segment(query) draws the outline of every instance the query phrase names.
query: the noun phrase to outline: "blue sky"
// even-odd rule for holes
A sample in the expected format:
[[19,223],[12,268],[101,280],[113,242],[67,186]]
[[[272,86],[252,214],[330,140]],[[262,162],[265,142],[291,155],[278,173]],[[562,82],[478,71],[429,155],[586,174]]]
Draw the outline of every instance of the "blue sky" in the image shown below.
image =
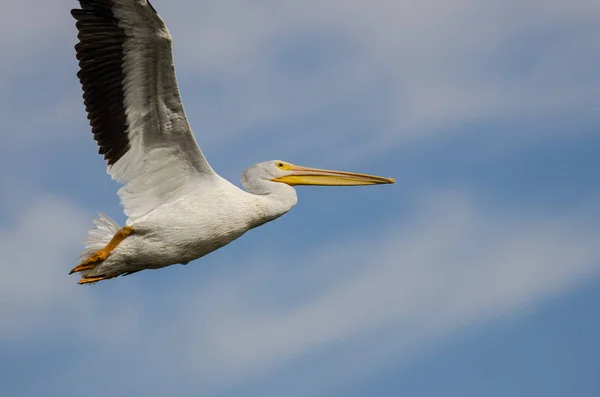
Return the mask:
[[107,176],[85,118],[73,49],[77,37],[69,11],[77,2],[60,0],[29,7],[14,1],[3,4],[7,21],[0,26],[0,113],[3,131],[0,137],[0,253],[0,392],[13,396],[164,396],[438,396],[597,396],[600,386],[595,370],[600,352],[598,302],[600,298],[600,122],[597,117],[600,100],[600,5],[597,1],[513,0],[390,1],[382,0],[260,1],[153,1],[173,34],[176,66],[187,113],[200,145],[217,172],[237,184],[244,169],[261,160],[280,159],[308,166],[345,169],[397,178],[396,185],[361,188],[299,187],[299,204],[288,215],[249,233],[234,243],[189,265],[139,273],[86,288],[67,275],[79,255],[85,234],[97,212],[103,211],[124,223],[115,183]]

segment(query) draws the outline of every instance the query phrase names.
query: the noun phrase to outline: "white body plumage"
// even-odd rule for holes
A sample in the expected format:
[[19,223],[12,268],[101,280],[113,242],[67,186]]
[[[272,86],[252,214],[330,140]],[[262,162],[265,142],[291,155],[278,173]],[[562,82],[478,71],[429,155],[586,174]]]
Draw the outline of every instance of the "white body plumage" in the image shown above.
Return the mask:
[[[83,277],[94,277],[100,275],[129,273],[146,269],[156,269],[175,264],[186,264],[224,246],[243,235],[247,231],[279,217],[293,208],[297,202],[296,190],[285,184],[269,181],[283,173],[275,167],[276,160],[256,165],[245,172],[242,180],[246,188],[254,194],[240,189],[226,180],[218,176],[209,180],[200,181],[183,195],[168,203],[164,204],[130,224],[135,232],[117,246],[106,260],[91,270],[82,272]],[[119,228],[116,224],[104,234],[90,233],[91,241],[86,241],[88,248],[81,256],[86,258],[108,243]],[[268,180],[259,176],[267,176]]]

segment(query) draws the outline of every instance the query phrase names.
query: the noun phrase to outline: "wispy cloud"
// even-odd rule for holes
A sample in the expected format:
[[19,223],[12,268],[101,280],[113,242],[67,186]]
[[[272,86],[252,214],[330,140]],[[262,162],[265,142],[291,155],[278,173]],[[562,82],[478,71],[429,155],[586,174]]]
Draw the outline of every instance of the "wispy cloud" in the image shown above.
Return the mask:
[[[588,211],[561,214],[555,218],[522,219],[519,214],[495,214],[475,204],[471,198],[442,193],[419,198],[412,219],[401,221],[392,219],[382,228],[339,237],[322,247],[307,250],[298,258],[277,250],[267,257],[257,251],[246,252],[244,268],[228,269],[228,263],[220,263],[221,270],[209,278],[197,277],[202,270],[200,262],[180,271],[192,272],[191,281],[162,286],[160,291],[139,288],[142,278],[121,279],[89,289],[79,289],[65,274],[72,246],[84,229],[82,212],[54,199],[31,210],[20,224],[2,233],[2,251],[15,254],[2,259],[2,300],[11,304],[2,312],[2,339],[20,341],[50,327],[68,328],[77,343],[102,350],[102,355],[83,358],[73,376],[83,379],[89,370],[110,381],[114,388],[140,388],[131,383],[138,375],[135,368],[115,372],[116,362],[129,363],[143,345],[148,362],[142,371],[161,370],[161,385],[171,384],[182,373],[199,380],[193,388],[221,390],[256,379],[264,379],[263,387],[277,387],[262,377],[282,371],[299,360],[314,362],[317,369],[326,362],[347,376],[364,376],[390,359],[411,353],[462,326],[472,326],[504,314],[521,310],[600,272],[599,229],[589,222]],[[345,365],[343,357],[359,353],[367,344],[373,350],[359,365]],[[78,318],[59,323],[50,320],[74,312]],[[157,383],[148,378],[143,391],[150,393]],[[341,387],[330,379],[321,386]],[[335,346],[345,346],[342,353],[336,353]],[[171,341],[161,348],[161,341]]]
[[[0,233],[0,249],[3,253],[0,262],[0,303],[0,338],[11,338],[28,334],[33,331],[40,325],[51,320],[55,310],[64,304],[69,306],[68,298],[76,289],[66,287],[65,271],[70,259],[68,254],[78,247],[78,237],[85,228],[87,220],[81,210],[67,204],[63,201],[54,197],[49,196],[42,198],[31,208],[19,217],[16,224],[10,225],[3,224]],[[76,306],[80,300],[72,300]]]
[[[591,116],[590,100],[600,98],[600,81],[588,73],[600,63],[594,38],[598,32],[592,20],[600,11],[593,2],[581,1],[566,10],[559,2],[545,3],[542,8],[537,1],[503,2],[451,1],[441,6],[435,2],[354,1],[341,3],[333,0],[319,3],[318,13],[312,3],[284,3],[274,7],[254,7],[247,13],[229,13],[233,5],[247,8],[237,2],[215,5],[211,2],[193,5],[189,8],[166,10],[172,15],[178,62],[182,71],[199,70],[217,86],[226,103],[207,97],[196,120],[199,131],[218,131],[213,138],[225,143],[245,133],[269,130],[268,126],[289,129],[294,120],[312,118],[338,108],[352,115],[360,109],[363,117],[375,117],[381,121],[373,131],[354,131],[346,125],[338,129],[327,126],[327,136],[339,143],[351,136],[362,152],[379,153],[405,143],[457,132],[453,126],[495,120],[534,118],[571,114]],[[325,49],[313,71],[299,75],[281,66],[277,51],[283,45],[286,55],[303,49],[298,38],[322,40]],[[555,136],[557,131],[547,128],[535,133],[538,137]],[[207,25],[197,27],[195,15],[206,15]],[[210,52],[214,46],[230,55]],[[537,43],[540,51],[524,50]],[[373,90],[377,90],[378,102],[373,102]],[[587,59],[584,63],[569,62],[576,59]],[[215,37],[205,42],[198,37]],[[347,98],[363,98],[349,103]],[[247,33],[239,37],[240,28]]]
[[[346,236],[340,245],[334,243],[318,254],[310,252],[295,261],[285,257],[285,266],[273,264],[258,274],[271,274],[266,280],[253,275],[262,265],[253,266],[250,276],[217,282],[211,294],[226,294],[227,299],[207,299],[204,292],[186,300],[202,306],[202,302],[226,301],[227,305],[215,311],[208,307],[197,326],[187,323],[187,314],[181,317],[186,326],[176,328],[190,331],[190,357],[202,371],[232,377],[232,370],[241,376],[267,369],[274,369],[302,355],[316,353],[329,346],[380,334],[384,329],[393,343],[389,348],[410,346],[447,333],[456,327],[479,322],[489,317],[526,307],[542,298],[571,285],[575,281],[600,271],[600,250],[595,246],[600,230],[585,230],[586,220],[568,217],[533,221],[496,217],[473,205],[467,200],[441,194],[418,209],[414,221],[403,225],[395,221],[376,232],[371,230],[370,238]],[[310,291],[289,306],[279,303],[286,291],[304,290]],[[312,285],[316,279],[321,283],[324,276],[328,280],[322,285]],[[305,282],[300,288],[298,279]]]
[[[174,8],[155,2],[174,35],[177,67],[188,112],[201,145],[213,147],[245,147],[252,141],[266,141],[292,152],[311,150],[323,153],[334,146],[364,158],[388,152],[399,145],[462,132],[457,126],[501,120],[537,119],[538,129],[529,133],[544,138],[574,133],[566,127],[554,128],[556,117],[591,117],[595,111],[593,104],[600,100],[600,80],[595,72],[600,64],[597,45],[598,26],[592,23],[600,11],[594,1],[580,0],[565,5],[555,0],[540,6],[538,1],[515,2],[456,0],[440,5],[436,2],[358,1],[342,2],[332,0],[316,3],[270,2],[250,5],[234,0],[226,2],[181,2]],[[59,93],[58,103],[67,104],[69,114],[81,114],[73,118],[70,126],[60,123],[60,130],[74,133],[58,136],[48,134],[36,125],[21,133],[42,140],[78,142],[74,130],[85,127],[82,105],[73,99],[80,94],[75,78],[76,63],[72,49],[76,37],[68,9],[76,3],[64,0],[33,16],[21,7],[10,7],[11,21],[0,45],[12,65],[3,76],[8,81],[30,70],[41,61],[65,80],[64,65],[72,76],[69,95]],[[22,132],[31,118],[17,110],[3,115],[7,125],[16,124]],[[61,42],[61,47],[52,53],[47,52],[48,42]],[[307,136],[325,136],[329,140],[316,145]],[[305,49],[321,48],[317,54],[312,57]],[[7,38],[20,34],[19,46]],[[54,112],[55,102],[48,110],[40,109],[39,114]],[[23,83],[35,89],[35,80]],[[12,87],[17,95],[23,87]],[[305,63],[295,70],[294,63]],[[361,122],[352,116],[361,114]]]
[[[104,195],[115,199],[107,206],[116,210],[115,185],[107,179],[85,120],[74,55],[75,31],[69,11],[77,2],[62,0],[36,6],[36,13],[14,2],[6,8],[7,22],[0,27],[0,49],[6,60],[0,67],[1,106],[0,164],[4,170],[0,235],[0,344],[25,349],[33,339],[71,348],[74,354],[63,360],[65,372],[43,385],[44,393],[64,396],[91,373],[106,383],[88,394],[186,395],[191,390],[225,394],[239,386],[262,395],[323,395],[402,357],[407,357],[466,326],[475,327],[508,313],[518,313],[599,273],[597,205],[547,213],[507,212],[503,203],[479,203],[476,182],[467,177],[463,187],[470,194],[426,193],[419,189],[435,188],[436,181],[421,181],[408,209],[389,203],[407,197],[393,192],[380,202],[392,209],[386,222],[353,230],[353,222],[327,226],[328,239],[304,238],[301,249],[290,253],[284,244],[243,245],[252,235],[277,242],[276,224],[254,231],[235,244],[185,268],[169,268],[80,289],[68,275],[94,213],[77,203]],[[353,168],[380,154],[399,155],[398,147],[412,145],[417,156],[422,145],[449,141],[476,130],[490,145],[499,140],[511,146],[587,134],[594,128],[568,128],[576,121],[594,125],[600,96],[599,3],[591,0],[537,2],[455,0],[448,2],[329,0],[310,2],[179,1],[176,5],[153,0],[174,34],[176,63],[187,110],[198,139],[216,168],[236,176],[244,166],[270,157],[309,160],[328,166],[342,163]],[[312,390],[289,390],[289,379],[304,376],[315,380]],[[356,205],[382,219],[386,216],[368,201]],[[496,136],[498,122],[517,125]],[[385,172],[399,173],[399,165],[392,161]],[[466,148],[465,153],[474,168],[478,163]],[[495,166],[503,168],[510,159],[501,158]]]

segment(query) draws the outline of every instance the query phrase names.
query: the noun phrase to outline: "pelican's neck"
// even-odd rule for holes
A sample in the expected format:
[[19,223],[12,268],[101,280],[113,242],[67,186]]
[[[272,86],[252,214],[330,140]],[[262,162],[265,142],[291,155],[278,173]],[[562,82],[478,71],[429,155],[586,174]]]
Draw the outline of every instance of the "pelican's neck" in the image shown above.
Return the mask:
[[253,228],[273,220],[283,215],[292,209],[297,203],[297,195],[295,189],[287,184],[263,180],[257,180],[247,181],[243,180],[242,182],[248,192],[252,194],[257,204],[256,212],[253,217]]

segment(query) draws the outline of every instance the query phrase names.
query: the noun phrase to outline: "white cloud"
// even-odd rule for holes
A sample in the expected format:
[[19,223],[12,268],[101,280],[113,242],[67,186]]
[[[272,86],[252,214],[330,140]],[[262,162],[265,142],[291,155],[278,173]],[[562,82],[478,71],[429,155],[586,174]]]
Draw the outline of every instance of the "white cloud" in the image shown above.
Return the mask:
[[[194,389],[223,388],[266,377],[262,385],[281,394],[270,375],[281,374],[299,362],[310,362],[314,374],[327,365],[327,378],[320,376],[315,388],[339,387],[335,373],[367,376],[376,367],[453,334],[462,325],[476,326],[505,313],[517,312],[596,274],[600,271],[599,231],[580,214],[564,213],[551,220],[496,213],[494,208],[476,206],[470,198],[440,195],[413,210],[413,221],[393,219],[377,230],[362,230],[308,250],[294,259],[281,250],[243,252],[245,271],[226,263],[208,275],[198,263],[184,269],[190,281],[152,285],[150,276],[138,275],[82,289],[66,274],[79,254],[82,239],[94,216],[64,199],[41,197],[11,224],[0,228],[0,341],[23,343],[43,331],[62,330],[76,343],[98,354],[83,354],[70,378],[55,379],[62,391],[72,378],[85,379],[92,370],[97,377],[111,381],[115,391],[136,387],[141,377],[148,393],[161,394],[161,387],[180,384],[182,373]],[[530,117],[538,120],[575,111],[584,118],[600,99],[598,25],[592,23],[600,13],[598,1],[488,1],[455,0],[450,2],[376,1],[265,2],[215,1],[167,3],[159,0],[153,3],[167,21],[175,38],[176,60],[187,110],[201,145],[221,146],[236,141],[236,150],[248,150],[256,141],[290,151],[338,148],[356,161],[410,142],[458,133],[454,127],[475,121]],[[36,6],[36,12],[15,2],[4,11],[8,21],[0,27],[0,48],[7,61],[0,65],[3,108],[4,150],[30,155],[33,148],[55,142],[77,145],[93,138],[79,129],[87,124],[78,91],[56,92],[53,101],[35,101],[38,78],[48,78],[48,70],[71,70],[75,88],[74,27],[68,12],[77,2],[65,0]],[[298,74],[280,62],[296,52],[304,54],[303,40],[320,41],[318,60],[307,73]],[[286,133],[308,120],[323,116],[327,120],[301,134]],[[32,106],[16,109],[12,98],[32,90]],[[0,194],[2,201],[22,200],[20,192]],[[540,128],[539,137],[547,139],[557,132]],[[23,180],[25,164],[10,179]],[[148,379],[146,373],[161,373],[161,380]],[[512,136],[506,139],[517,143],[523,136]],[[356,129],[357,122],[365,122],[365,129]],[[20,77],[27,87],[15,86]],[[46,75],[35,72],[44,66]]]
[[[600,99],[600,80],[590,73],[584,80],[577,77],[587,66],[572,60],[583,59],[597,67],[597,25],[588,24],[600,11],[600,6],[588,1],[578,1],[567,9],[559,2],[517,1],[450,1],[441,6],[439,2],[357,1],[342,2],[332,0],[321,2],[283,2],[249,8],[239,2],[199,3],[191,8],[169,9],[166,17],[175,36],[178,65],[186,77],[193,70],[203,70],[206,77],[216,80],[227,102],[202,103],[196,125],[197,131],[207,131],[223,144],[251,130],[254,137],[261,126],[293,124],[298,118],[313,117],[345,103],[348,98],[363,98],[361,111],[366,115],[376,113],[384,125],[355,136],[347,125],[326,135],[336,143],[352,141],[355,147],[372,155],[414,140],[444,135],[457,126],[477,121],[549,117],[566,114],[591,115],[593,110],[589,105]],[[352,49],[351,54],[340,63],[323,54],[323,67],[303,76],[292,75],[272,59],[276,43],[294,45],[293,37],[313,34],[316,30],[324,40],[332,36],[347,41],[342,44]],[[216,41],[197,39],[214,36],[225,54],[210,51]],[[379,89],[377,109],[368,102],[374,89]],[[538,137],[550,137],[557,132],[548,128],[536,133]],[[523,49],[534,47],[544,50],[534,50],[528,58]],[[197,14],[206,19],[206,24],[195,24]],[[335,55],[337,48],[333,42],[326,48]],[[289,142],[289,136],[283,133],[278,143]],[[322,133],[306,130],[307,135]],[[306,144],[311,140],[299,140],[299,144]]]
[[[49,195],[41,196],[23,213],[17,215],[16,224],[3,224],[0,230],[0,304],[0,340],[23,340],[57,330],[68,332],[72,339],[77,340],[82,333],[86,338],[102,340],[116,334],[127,333],[128,327],[126,319],[132,317],[124,314],[130,309],[125,303],[104,313],[94,301],[94,293],[85,294],[76,283],[76,276],[68,277],[68,271],[76,264],[87,229],[92,227],[91,214],[85,212],[80,208],[61,198]],[[99,315],[120,325],[99,333],[95,332]]]
[[[591,116],[600,97],[600,80],[598,76],[598,25],[591,23],[600,12],[597,1],[578,0],[566,6],[563,2],[453,0],[442,5],[438,2],[339,0],[292,2],[283,1],[248,4],[238,0],[227,1],[179,2],[171,7],[158,0],[154,3],[169,25],[175,39],[176,63],[188,112],[201,145],[212,147],[234,143],[238,149],[257,139],[284,148],[288,153],[310,149],[324,153],[333,147],[367,158],[410,142],[458,133],[462,125],[481,121],[532,118],[540,125],[529,134],[542,139],[577,132],[567,128],[552,130],[542,120],[562,115]],[[12,109],[10,89],[6,101],[5,124],[19,127],[13,134],[43,140],[81,142],[72,135],[87,124],[75,80],[76,64],[72,49],[76,33],[68,11],[76,2],[64,0],[38,10],[35,15],[19,5],[8,8],[9,23],[4,25],[0,49],[9,61],[2,76],[7,82],[26,72],[34,88],[36,65],[59,70],[72,70],[73,83],[68,94],[57,93],[58,100],[45,109],[32,105],[26,109]],[[301,75],[295,74],[280,61],[299,53],[297,63],[309,56],[305,48],[314,48],[318,41],[322,47],[316,67]],[[287,132],[314,118],[327,120],[295,136]],[[49,120],[61,135],[49,134],[44,125],[22,120]],[[327,141],[316,142],[306,137],[327,135]],[[363,117],[364,127],[355,127],[358,113]],[[309,40],[308,47],[297,44],[301,38]],[[66,121],[62,114],[78,115]]]
[[[4,311],[1,338],[23,339],[35,335],[41,323],[45,330],[66,325],[79,342],[103,352],[84,358],[72,376],[83,379],[90,370],[117,388],[131,388],[142,373],[161,372],[160,387],[165,387],[184,374],[193,388],[225,389],[248,381],[285,373],[297,360],[313,362],[315,370],[324,365],[348,379],[367,375],[388,360],[412,354],[436,340],[455,333],[458,326],[475,326],[504,314],[522,311],[600,272],[600,231],[586,220],[587,213],[563,214],[553,219],[522,218],[519,214],[500,214],[479,207],[467,198],[443,193],[420,199],[412,220],[392,220],[377,230],[362,230],[314,248],[295,258],[277,251],[266,257],[258,251],[244,252],[244,271],[223,262],[217,275],[205,276],[206,269],[199,262],[184,269],[188,280],[149,288],[150,277],[122,278],[90,288],[80,288],[64,273],[65,252],[82,233],[81,217],[69,207],[54,202],[34,208],[13,232],[4,232],[0,245],[4,252],[18,253],[2,261],[2,300],[10,302],[9,311]],[[63,324],[48,320],[47,315],[59,316],[72,311],[80,318]],[[315,387],[341,387],[330,375]],[[146,362],[140,367],[130,365],[143,349]],[[155,393],[158,382],[146,379],[147,393]],[[261,387],[275,387],[276,383],[264,380]],[[343,352],[336,352],[335,346],[344,346]],[[44,263],[37,259],[47,253]]]
[[0,308],[0,337],[4,337],[35,328],[39,316],[49,315],[57,304],[66,303],[72,288],[65,288],[64,277],[69,269],[68,252],[73,246],[73,239],[81,229],[81,212],[65,205],[62,201],[52,197],[41,198],[38,203],[19,219],[18,224],[12,226],[4,225],[0,235],[0,250],[2,254],[0,261],[0,301],[4,303]]
[[[444,335],[460,325],[477,323],[489,317],[524,308],[600,270],[600,249],[595,243],[600,236],[600,230],[580,232],[581,220],[568,218],[536,221],[495,217],[471,205],[468,200],[442,195],[418,210],[414,224],[403,225],[394,222],[365,238],[364,231],[339,245],[333,243],[321,257],[307,253],[306,257],[268,268],[268,272],[280,273],[267,279],[251,278],[227,280],[213,288],[226,294],[218,299],[229,303],[224,307],[218,307],[215,314],[205,313],[210,320],[207,325],[204,316],[198,316],[203,325],[197,329],[185,319],[186,326],[177,326],[190,332],[191,359],[199,366],[199,370],[231,377],[233,372],[243,377],[250,373],[275,369],[295,358],[322,351],[330,346],[379,334],[383,329],[400,338],[392,343],[401,347],[424,342],[430,337]],[[306,288],[311,292],[289,307],[283,307],[278,303],[286,289]],[[299,267],[306,285],[301,287],[283,273]],[[330,272],[337,275],[315,291],[311,282]],[[216,302],[200,293],[196,299],[187,297],[189,302]],[[206,337],[196,339],[200,333]]]
[[[0,49],[3,55],[3,61],[0,65],[0,71],[3,75],[0,79],[0,87],[5,88],[11,80],[25,70],[30,72],[38,68],[47,67],[53,60],[53,54],[65,52],[65,44],[76,41],[73,35],[74,24],[69,13],[70,9],[77,5],[77,1],[67,0],[58,0],[51,2],[38,2],[33,9],[19,2],[2,1],[3,21],[0,27]],[[67,46],[72,50],[72,45]],[[43,58],[45,62],[39,62]]]

